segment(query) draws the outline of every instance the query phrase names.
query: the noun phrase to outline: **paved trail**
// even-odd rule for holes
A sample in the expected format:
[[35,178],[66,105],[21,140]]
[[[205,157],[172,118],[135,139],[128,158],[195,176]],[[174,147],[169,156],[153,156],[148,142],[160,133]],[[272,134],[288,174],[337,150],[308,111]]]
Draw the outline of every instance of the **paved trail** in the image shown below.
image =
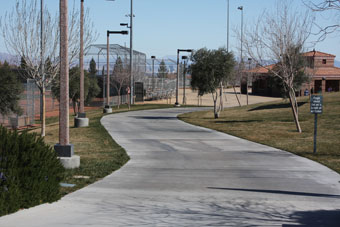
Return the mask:
[[117,142],[126,149],[131,158],[127,165],[115,173],[92,185],[67,196],[57,203],[42,206],[18,212],[0,219],[0,227],[23,226],[27,227],[50,226],[187,226],[340,226],[340,175],[317,163],[279,150],[240,139],[218,132],[190,125],[176,119],[177,114],[194,110],[181,108],[121,113],[104,117],[102,123]]

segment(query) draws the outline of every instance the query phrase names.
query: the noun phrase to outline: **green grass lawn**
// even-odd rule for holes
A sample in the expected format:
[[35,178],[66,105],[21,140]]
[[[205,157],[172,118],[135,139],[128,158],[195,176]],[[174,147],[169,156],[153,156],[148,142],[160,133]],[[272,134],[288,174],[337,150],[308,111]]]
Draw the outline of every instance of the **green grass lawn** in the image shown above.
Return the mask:
[[340,93],[324,94],[324,100],[323,113],[318,116],[317,154],[313,154],[314,115],[310,113],[310,105],[308,97],[299,98],[299,117],[303,133],[297,133],[289,102],[287,101],[266,103],[226,109],[221,114],[219,119],[214,119],[212,111],[197,112],[184,114],[179,116],[180,119],[189,123],[213,129],[233,135],[242,138],[291,152],[298,155],[314,160],[323,164],[340,173]]
[[[124,165],[129,159],[129,158],[124,149],[117,144],[111,137],[104,127],[100,124],[100,120],[104,115],[101,108],[99,109],[87,111],[87,116],[89,119],[89,127],[81,128],[74,128],[74,117],[70,115],[70,141],[74,146],[75,154],[80,156],[81,163],[80,168],[66,171],[65,177],[63,181],[64,183],[75,184],[76,186],[72,188],[63,188],[61,193],[66,194],[72,192],[101,179]],[[52,146],[58,143],[58,135],[59,131],[58,118],[54,117],[49,119],[46,128],[45,142]],[[140,110],[166,108],[174,107],[172,105],[134,105],[131,107],[131,111]],[[126,105],[121,105],[120,109],[113,108],[113,113],[124,112],[128,110]],[[85,176],[90,178],[77,178],[77,176]],[[36,129],[35,131],[39,133],[41,129]]]

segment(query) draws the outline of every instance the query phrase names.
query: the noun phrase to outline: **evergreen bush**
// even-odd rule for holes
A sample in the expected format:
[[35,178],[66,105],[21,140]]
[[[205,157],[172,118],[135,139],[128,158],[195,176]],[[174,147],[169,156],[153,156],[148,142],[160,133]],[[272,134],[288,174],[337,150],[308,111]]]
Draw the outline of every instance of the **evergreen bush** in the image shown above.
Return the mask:
[[64,169],[52,148],[44,143],[43,138],[33,133],[29,133],[25,132],[21,134],[15,131],[12,132],[1,126],[0,127],[0,216],[14,212],[21,208],[27,208],[48,202],[53,202],[60,199],[60,181],[63,179]]

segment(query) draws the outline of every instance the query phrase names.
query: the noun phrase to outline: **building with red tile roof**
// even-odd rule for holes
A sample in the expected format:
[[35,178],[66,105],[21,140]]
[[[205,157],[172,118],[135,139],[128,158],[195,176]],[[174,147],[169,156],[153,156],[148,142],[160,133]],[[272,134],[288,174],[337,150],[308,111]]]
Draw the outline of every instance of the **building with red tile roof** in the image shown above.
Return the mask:
[[[307,89],[308,90],[313,93],[325,92],[336,91],[340,91],[340,68],[334,66],[335,55],[312,50],[303,54],[303,56],[306,57],[307,66],[306,70],[308,74],[312,75],[311,81],[309,83],[303,84],[299,92],[300,94]],[[251,74],[253,79],[252,82],[252,93],[257,95],[276,96],[281,96],[281,92],[277,87],[273,86],[272,87],[269,71],[276,65],[274,64],[263,67],[259,67],[246,71],[246,72]]]

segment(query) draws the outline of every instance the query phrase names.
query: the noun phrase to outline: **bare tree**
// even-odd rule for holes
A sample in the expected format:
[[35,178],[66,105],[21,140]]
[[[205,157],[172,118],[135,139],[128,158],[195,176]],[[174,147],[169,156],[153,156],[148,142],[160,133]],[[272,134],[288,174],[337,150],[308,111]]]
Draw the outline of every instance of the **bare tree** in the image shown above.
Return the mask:
[[118,57],[115,64],[113,72],[113,77],[111,77],[112,82],[111,82],[116,90],[118,95],[118,102],[117,106],[119,109],[121,102],[120,104],[121,98],[121,89],[125,86],[129,84],[130,76],[129,72],[129,68],[125,66],[124,65],[120,57]]
[[[60,64],[59,50],[60,38],[59,15],[52,16],[46,7],[43,8],[43,16],[44,14],[43,26],[41,26],[40,7],[37,0],[28,1],[24,0],[16,0],[15,6],[11,12],[7,12],[0,20],[0,29],[8,51],[12,54],[20,57],[25,73],[22,73],[22,76],[27,79],[33,79],[40,91],[42,97],[40,105],[45,106],[45,90],[51,83],[58,73]],[[69,62],[72,63],[79,54],[79,44],[80,40],[79,35],[80,24],[79,17],[79,10],[74,7],[69,16]],[[85,51],[92,42],[97,38],[97,34],[93,30],[93,25],[89,18],[88,10],[85,16],[84,28]],[[43,108],[40,114],[42,115],[41,130],[41,135],[45,136],[45,109]],[[40,41],[41,27],[43,28],[43,36]],[[41,43],[44,45],[43,51],[41,54]],[[41,62],[41,58],[46,59],[44,63]],[[42,64],[44,67],[44,73],[41,69]]]
[[[303,51],[306,41],[310,34],[314,19],[308,11],[304,12],[294,11],[289,7],[289,2],[285,1],[284,2],[278,3],[276,11],[271,13],[265,12],[260,16],[253,28],[246,28],[245,31],[244,45],[247,53],[253,60],[259,66],[267,69],[271,75],[279,78],[287,92],[289,98],[296,127],[298,132],[301,133],[302,131],[299,121],[298,114],[298,108],[296,96],[296,90],[294,87],[294,80],[302,70],[304,73],[305,69],[301,63],[301,54]],[[268,65],[268,61],[276,64],[275,67]]]
[[318,41],[323,41],[326,37],[328,34],[336,32],[340,33],[340,0],[318,0],[317,2],[313,1],[309,1],[303,0],[304,4],[312,10],[312,11],[320,13],[329,12],[333,12],[334,14],[333,13],[334,20],[328,20],[332,22],[331,23],[325,26],[317,25],[319,24],[315,23],[319,30],[317,34],[318,35],[320,35]]

